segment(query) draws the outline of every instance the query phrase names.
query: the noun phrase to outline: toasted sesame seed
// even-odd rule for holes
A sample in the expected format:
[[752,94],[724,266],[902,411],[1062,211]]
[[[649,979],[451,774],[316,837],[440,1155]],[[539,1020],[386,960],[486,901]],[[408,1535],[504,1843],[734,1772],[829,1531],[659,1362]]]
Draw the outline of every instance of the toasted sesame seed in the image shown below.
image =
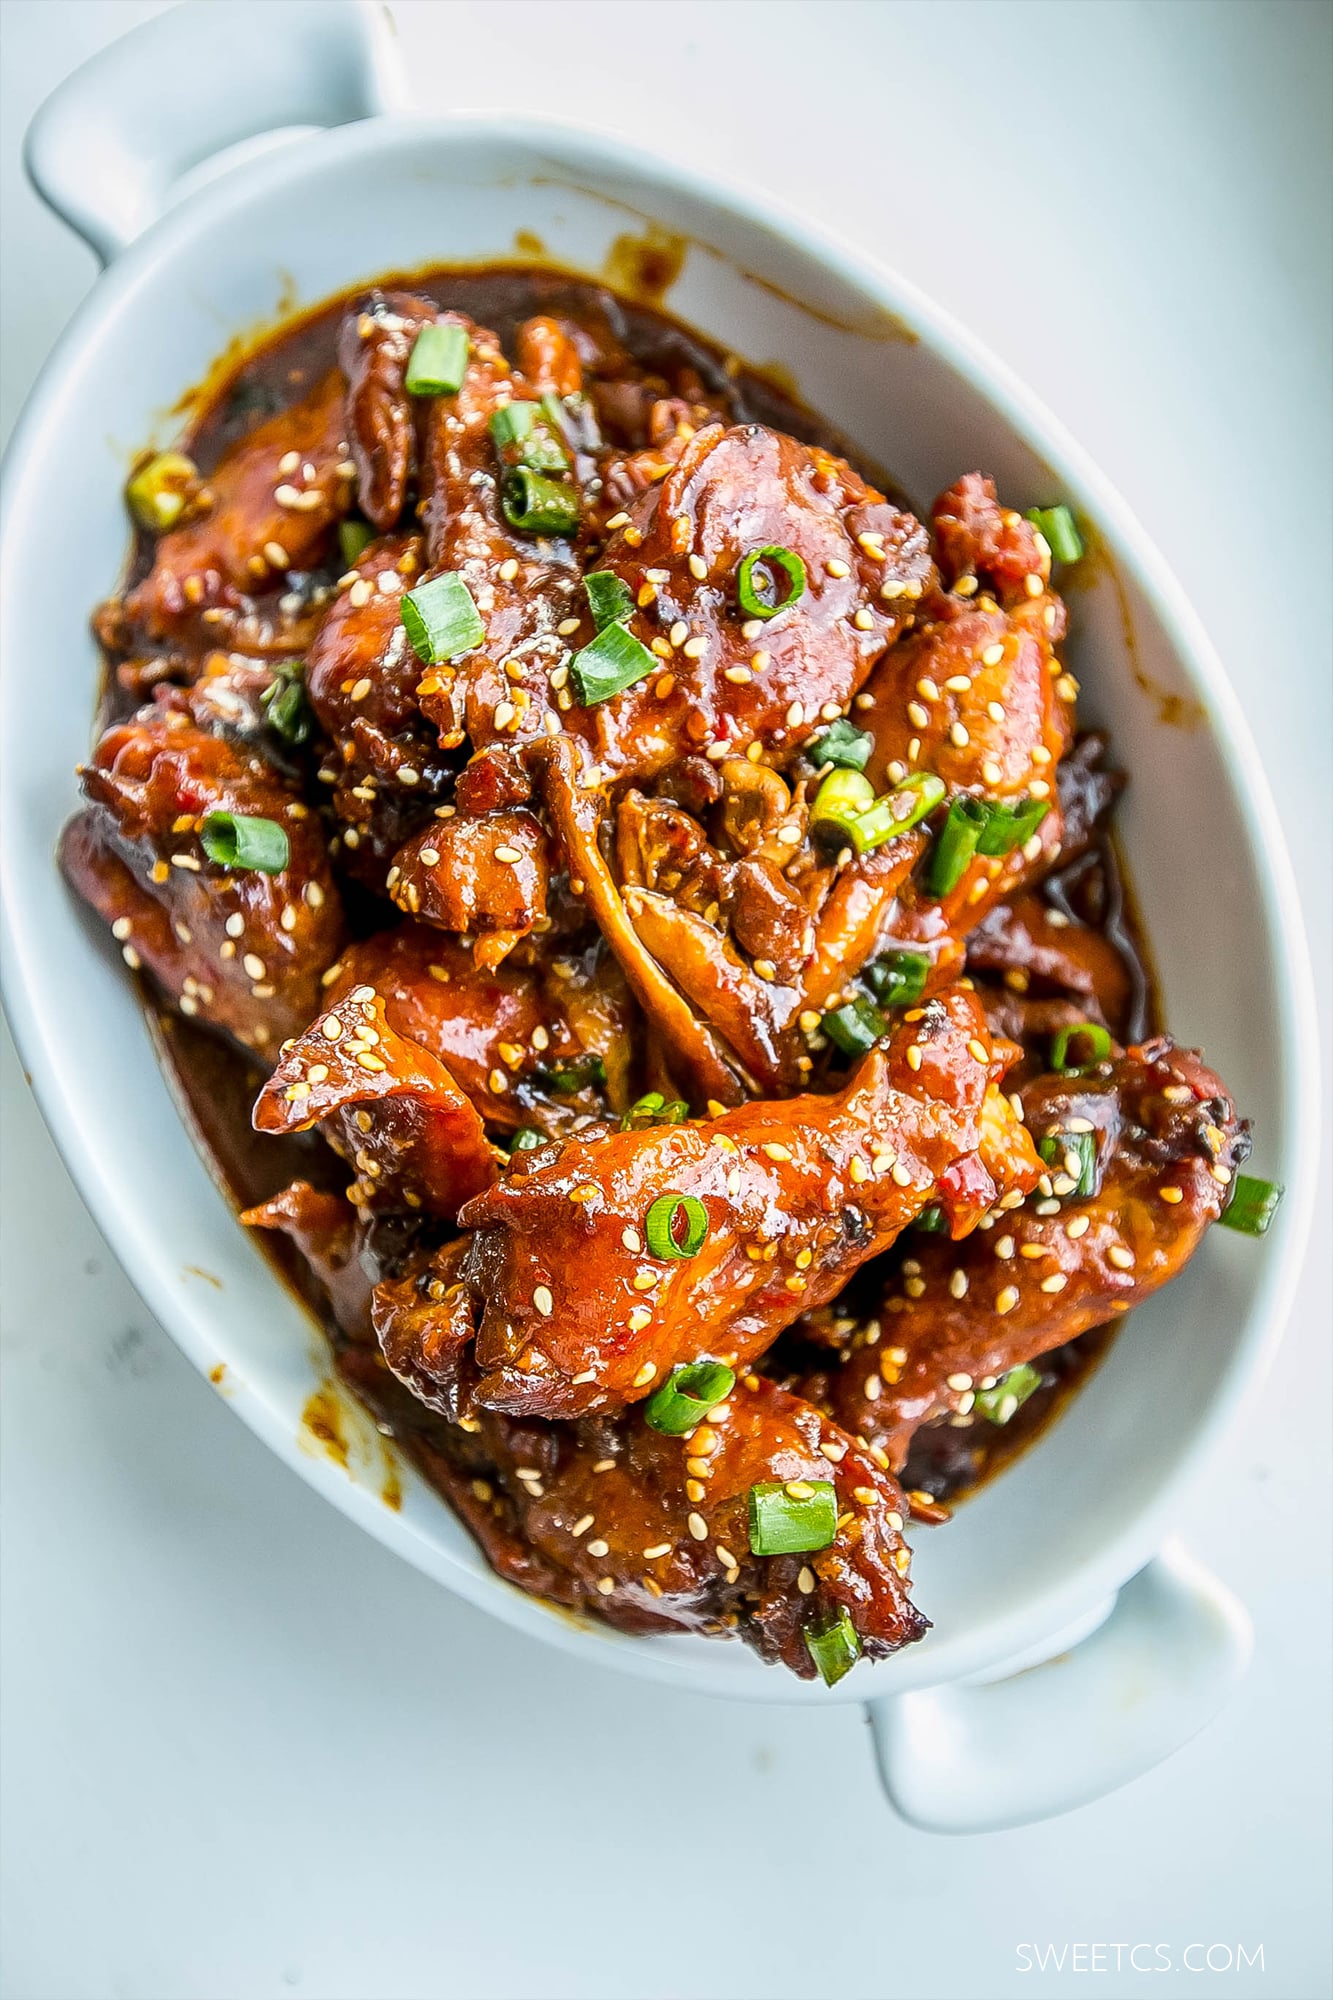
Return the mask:
[[708,1532],[707,1525],[702,1516],[696,1511],[690,1513],[687,1519],[687,1527],[692,1538],[701,1542],[707,1539]]
[[949,732],[950,741],[954,746],[959,748],[966,747],[970,741],[969,732],[961,722],[955,721],[950,725]]
[[533,1304],[539,1313],[548,1317],[552,1315],[554,1307],[553,1296],[549,1288],[544,1285],[538,1285],[533,1291]]
[[671,1554],[672,1544],[668,1542],[663,1542],[644,1549],[643,1553],[645,1560],[656,1560]]
[[929,712],[921,703],[914,700],[907,704],[907,714],[909,719],[916,728],[921,729],[926,728],[929,724]]
[[632,1283],[636,1290],[644,1291],[652,1289],[659,1282],[659,1274],[651,1270],[641,1270],[636,1273]]
[[967,1046],[970,1053],[978,1063],[985,1065],[989,1063],[990,1053],[983,1042],[978,1037],[970,1038]]
[[264,962],[255,953],[245,953],[242,959],[243,969],[252,980],[261,980],[265,977],[266,969]]
[[905,1187],[911,1184],[911,1174],[901,1161],[895,1161],[890,1170],[890,1175],[895,1184],[901,1187]]
[[1090,1218],[1085,1214],[1072,1216],[1065,1225],[1065,1235],[1072,1240],[1078,1240],[1086,1233],[1090,1225]]
[[913,1042],[906,1051],[906,1058],[909,1068],[915,1072],[919,1071],[922,1065],[922,1054],[919,1046]]
[[781,1162],[789,1162],[792,1158],[791,1152],[786,1146],[773,1142],[762,1144],[761,1150],[770,1160]]
[[697,553],[692,553],[688,559],[688,566],[693,577],[697,580],[704,580],[708,574],[708,566],[706,560]]
[[1112,1245],[1107,1250],[1106,1254],[1108,1262],[1118,1269],[1127,1270],[1134,1268],[1136,1260],[1133,1252],[1124,1246]]
[[1043,1293],[1057,1293],[1066,1287],[1068,1280],[1066,1275],[1062,1273],[1055,1273],[1041,1281],[1040,1288]]
[[881,1397],[882,1387],[878,1374],[873,1374],[865,1379],[863,1387],[863,1393],[868,1400],[875,1401]]
[[654,1378],[657,1373],[657,1364],[649,1360],[642,1365],[633,1378],[633,1386],[638,1387],[644,1386]]
[[595,1558],[605,1557],[609,1552],[609,1545],[603,1538],[597,1538],[587,1543],[587,1553]]
[[1016,1287],[1009,1286],[1002,1289],[995,1301],[995,1311],[1002,1315],[1007,1314],[1019,1304],[1020,1294]]
[[1183,1190],[1173,1186],[1163,1186],[1158,1191],[1160,1199],[1170,1205],[1177,1205],[1183,1201]]

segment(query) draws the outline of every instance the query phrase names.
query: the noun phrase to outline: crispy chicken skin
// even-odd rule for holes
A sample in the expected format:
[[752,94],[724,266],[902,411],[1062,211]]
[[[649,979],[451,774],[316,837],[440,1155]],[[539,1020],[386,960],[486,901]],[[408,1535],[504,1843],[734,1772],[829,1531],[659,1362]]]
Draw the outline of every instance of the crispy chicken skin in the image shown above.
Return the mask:
[[[1058,565],[1078,539],[1056,514],[1015,512],[981,471],[963,475],[923,512],[853,467],[835,436],[774,392],[660,317],[569,279],[526,271],[388,279],[301,323],[221,390],[173,466],[169,528],[139,536],[125,586],[94,618],[113,669],[103,729],[60,851],[65,874],[174,1008],[244,1049],[254,1129],[273,1142],[244,1215],[326,1305],[340,1370],[515,1585],[632,1632],[731,1633],[798,1675],[836,1673],[920,1637],[903,1523],[942,1515],[896,1483],[914,1439],[925,1456],[994,1415],[992,1392],[1009,1371],[1107,1324],[1176,1274],[1230,1200],[1248,1130],[1203,1058],[1160,1035],[1107,820],[1122,783],[1101,736],[1078,734]],[[820,1509],[819,1546],[760,1556],[751,1543],[754,1488]],[[411,357],[425,329],[445,327],[462,375],[432,382]],[[1053,1075],[1081,1025],[1088,1066]],[[967,825],[973,845],[951,866],[945,829]],[[220,864],[216,814],[230,815],[234,866]]]
[[1038,1076],[1021,1090],[1027,1128],[1036,1138],[1073,1143],[1075,1134],[1090,1134],[1095,1151],[1096,1192],[1080,1198],[1058,1166],[1048,1172],[1049,1195],[996,1214],[962,1246],[927,1238],[885,1290],[872,1341],[853,1334],[837,1368],[819,1367],[797,1378],[798,1388],[853,1433],[881,1447],[899,1468],[918,1427],[947,1412],[969,1412],[975,1388],[1129,1310],[1175,1276],[1226,1205],[1235,1168],[1249,1153],[1248,1135],[1224,1087],[1198,1056],[1163,1037],[1124,1052],[1084,1076]]

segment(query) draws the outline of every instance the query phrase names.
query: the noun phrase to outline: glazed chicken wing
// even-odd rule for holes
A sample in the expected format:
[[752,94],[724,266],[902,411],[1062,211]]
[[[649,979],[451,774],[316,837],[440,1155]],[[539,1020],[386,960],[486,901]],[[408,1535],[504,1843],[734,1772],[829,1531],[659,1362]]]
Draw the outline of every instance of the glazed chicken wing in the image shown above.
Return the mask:
[[[881,1447],[900,1468],[916,1429],[944,1413],[970,1413],[978,1390],[1018,1366],[1129,1310],[1175,1276],[1225,1207],[1235,1167],[1247,1156],[1248,1136],[1223,1085],[1197,1055],[1161,1037],[1077,1076],[1043,1075],[1021,1092],[1028,1130],[1051,1158],[1037,1196],[993,1216],[962,1246],[925,1237],[888,1286],[879,1315],[852,1337],[841,1366],[797,1374],[796,1386],[853,1433]],[[1096,1182],[1092,1194],[1077,1192],[1084,1176]]]
[[[802,1311],[829,1298],[929,1202],[939,1201],[961,1231],[998,1195],[987,1169],[971,1160],[982,1144],[982,1109],[997,1061],[974,999],[961,991],[914,1013],[884,1048],[872,1052],[841,1094],[753,1104],[709,1121],[627,1130],[520,1155],[504,1178],[460,1213],[474,1239],[461,1273],[475,1300],[480,1403],[517,1413],[565,1417],[642,1398],[678,1364],[712,1352],[737,1365],[761,1353]],[[1012,1153],[1021,1186],[1034,1184],[1040,1164]]]
[[[60,855],[70,884],[108,921],[129,965],[147,967],[183,1013],[217,1025],[260,1055],[273,1055],[284,1038],[308,1020],[318,1003],[320,979],[342,942],[342,914],[318,819],[276,769],[255,752],[200,727],[177,709],[161,704],[105,733],[81,776],[87,807],[67,827]],[[286,841],[286,863],[276,872],[215,861],[204,844],[209,820],[218,814],[270,823]]]

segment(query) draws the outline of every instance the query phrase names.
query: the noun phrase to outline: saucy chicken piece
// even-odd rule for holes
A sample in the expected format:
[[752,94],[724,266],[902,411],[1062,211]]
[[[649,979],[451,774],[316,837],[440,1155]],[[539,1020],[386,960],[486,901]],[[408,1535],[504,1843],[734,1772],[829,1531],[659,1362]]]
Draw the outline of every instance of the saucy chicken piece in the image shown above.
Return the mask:
[[343,320],[337,343],[338,362],[347,381],[347,435],[357,475],[357,500],[366,519],[383,533],[399,523],[416,469],[417,411],[405,385],[407,367],[418,333],[439,316],[432,301],[408,293],[375,291]]
[[990,910],[966,941],[969,971],[1001,975],[1008,990],[1021,995],[1059,994],[1077,1002],[1074,1018],[1091,1020],[1116,1032],[1122,1031],[1132,998],[1131,972],[1121,952],[1104,931],[1075,923],[1036,893],[1026,892]]
[[331,527],[347,511],[354,467],[347,454],[342,376],[334,369],[302,399],[263,422],[227,450],[207,481],[210,502],[184,524],[157,539],[151,572],[116,606],[105,634],[119,650],[129,650],[138,633],[153,641],[196,639],[215,644],[234,616],[246,613],[255,595],[282,582],[289,572],[314,570],[326,557]]
[[418,924],[405,923],[352,945],[332,970],[326,996],[333,1005],[356,987],[369,986],[383,999],[388,1025],[444,1064],[487,1124],[505,1131],[528,1126],[553,1135],[604,1109],[603,1096],[617,1114],[629,1106],[628,1067],[631,1008],[617,969],[599,944],[572,945],[535,966],[519,965],[512,956],[498,968],[481,967],[458,939]]
[[[259,755],[200,727],[177,709],[160,704],[105,732],[80,776],[87,807],[68,825],[60,859],[70,883],[108,922],[131,969],[146,966],[181,1011],[225,1030],[259,1054],[271,1054],[318,1006],[321,976],[342,943],[343,919],[318,818],[276,770]],[[214,814],[273,822],[286,837],[288,861],[276,874],[244,866],[225,867],[209,857],[202,835]]]
[[[842,1366],[796,1374],[793,1385],[901,1468],[916,1429],[944,1413],[970,1414],[976,1394],[1015,1367],[1125,1312],[1167,1283],[1184,1265],[1226,1205],[1233,1172],[1249,1153],[1248,1135],[1223,1085],[1197,1054],[1160,1037],[1078,1075],[1043,1075],[1021,1090],[1027,1130],[1053,1154],[1038,1197],[1000,1212],[961,1247],[926,1236],[888,1286],[871,1340],[854,1333]],[[1073,1170],[1085,1145],[1090,1150],[1096,1191],[1080,1196]]]
[[495,1157],[476,1109],[445,1066],[423,1046],[398,1034],[387,1022],[383,1000],[368,985],[357,986],[284,1045],[280,1061],[254,1105],[254,1129],[267,1134],[297,1133],[319,1125],[332,1145],[353,1164],[359,1177],[346,1196],[357,1208],[404,1207],[450,1217],[496,1178]]
[[[847,1613],[866,1656],[879,1659],[922,1636],[928,1624],[908,1598],[910,1555],[901,1537],[907,1506],[898,1486],[873,1458],[797,1398],[751,1375],[686,1438],[654,1432],[636,1413],[559,1425],[533,1423],[483,1410],[466,1419],[447,1450],[418,1451],[430,1475],[447,1491],[498,1573],[524,1589],[594,1613],[626,1631],[734,1631],[763,1656],[808,1679],[816,1671],[804,1634]],[[834,1485],[840,1526],[830,1546],[809,1553],[763,1557],[751,1554],[746,1506],[752,1485],[817,1481]]]
[[[904,629],[934,574],[924,528],[869,487],[841,459],[753,423],[728,429],[712,425],[691,437],[668,476],[637,500],[596,564],[625,582],[637,606],[627,624],[645,646],[666,649],[661,672],[582,712],[576,720],[608,774],[645,779],[680,757],[683,746],[710,754],[743,754],[752,742],[777,762],[818,729],[822,712],[843,713],[879,656]],[[805,582],[798,598],[767,618],[747,616],[737,597],[742,559],[777,545],[801,559]],[[590,615],[582,603],[576,648],[594,637]],[[785,596],[791,587],[779,574],[772,585]]]
[[386,884],[398,908],[430,925],[483,940],[491,949],[482,951],[483,962],[494,964],[545,915],[550,872],[548,840],[538,819],[526,809],[514,808],[481,814],[456,814],[432,821],[398,852]]
[[545,728],[545,716],[557,709],[550,676],[568,661],[570,647],[557,628],[583,604],[574,547],[566,538],[519,533],[505,518],[500,499],[501,462],[489,425],[497,411],[525,397],[525,382],[515,378],[494,334],[448,314],[468,327],[471,345],[467,371],[458,395],[432,399],[427,419],[422,511],[431,573],[443,570],[459,575],[467,587],[486,631],[481,645],[459,660],[423,667],[418,690],[422,710],[437,727],[442,748],[455,748],[467,737],[478,751],[490,743],[529,738]]
[[[975,998],[960,989],[920,1010],[868,1056],[839,1095],[752,1103],[711,1120],[578,1137],[516,1157],[504,1179],[460,1213],[463,1227],[476,1232],[462,1273],[476,1300],[479,1402],[515,1413],[566,1417],[643,1398],[677,1365],[718,1350],[735,1366],[761,1353],[801,1311],[833,1296],[857,1267],[885,1248],[923,1207],[936,1200],[961,1231],[996,1199],[995,1183],[978,1163],[975,1179],[963,1163],[981,1145],[981,1107],[997,1061]],[[1025,1183],[1034,1184],[1041,1167],[1032,1154]]]

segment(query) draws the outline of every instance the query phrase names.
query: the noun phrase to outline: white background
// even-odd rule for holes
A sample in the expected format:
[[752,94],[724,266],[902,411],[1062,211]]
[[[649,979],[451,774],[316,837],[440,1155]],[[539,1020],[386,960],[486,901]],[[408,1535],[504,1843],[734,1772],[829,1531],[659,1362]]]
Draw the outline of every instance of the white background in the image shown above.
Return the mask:
[[[1040,1828],[955,1842],[908,1832],[882,1803],[858,1709],[815,1715],[714,1705],[575,1664],[452,1600],[326,1508],[237,1423],[142,1308],[66,1179],[5,1044],[3,1588],[4,1974],[6,2000],[492,2000],[760,2000],[1208,1994],[1318,2000],[1328,1991],[1328,1244],[1325,1221],[1276,1370],[1227,1455],[1197,1487],[1181,1529],[1254,1609],[1259,1652],[1243,1691],[1206,1735],[1117,1797]],[[755,183],[897,264],[1031,381],[1122,487],[1192,593],[1239,688],[1295,849],[1321,978],[1329,944],[1329,9],[1319,0],[961,0],[866,4],[426,4],[394,7],[420,103],[557,110]],[[17,167],[23,128],[43,95],[94,48],[157,10],[116,0],[0,0],[3,311],[0,410],[6,432],[52,340],[94,277],[90,256],[39,208]],[[1160,1942],[1178,1969],[1147,1974],[1019,1972],[1018,1943]],[[1264,1948],[1264,1972],[1185,1972],[1180,1959],[1191,1942]],[[51,467],[53,533],[63,469]]]

